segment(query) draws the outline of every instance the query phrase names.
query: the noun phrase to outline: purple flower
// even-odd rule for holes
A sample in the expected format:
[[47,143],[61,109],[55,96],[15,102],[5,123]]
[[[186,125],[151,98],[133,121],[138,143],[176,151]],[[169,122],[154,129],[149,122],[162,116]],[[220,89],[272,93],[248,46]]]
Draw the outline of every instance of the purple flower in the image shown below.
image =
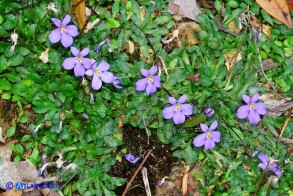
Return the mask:
[[146,94],[148,95],[154,93],[156,90],[157,87],[158,89],[161,85],[160,80],[160,76],[154,76],[154,75],[157,71],[157,66],[151,66],[153,67],[149,71],[143,68],[140,69],[141,74],[142,74],[145,78],[138,80],[136,84],[136,90],[138,91],[142,91],[146,90]]
[[267,156],[265,154],[261,154],[257,157],[263,162],[259,164],[258,167],[264,169],[264,170],[268,170],[274,173],[276,173],[274,174],[280,178],[282,174],[281,170],[277,168],[279,167],[278,166],[275,162],[275,160],[271,159]]
[[202,130],[204,133],[200,134],[194,138],[193,142],[194,146],[199,147],[204,145],[205,146],[205,150],[213,149],[215,147],[215,143],[218,142],[220,142],[221,133],[217,131],[213,131],[217,128],[218,123],[219,122],[215,121],[211,124],[210,129],[207,125],[203,124],[200,124],[200,126]]
[[92,68],[91,67],[92,63],[92,59],[87,58],[83,58],[89,53],[89,48],[84,48],[80,53],[79,50],[72,46],[73,47],[70,47],[72,53],[75,57],[68,58],[64,60],[63,65],[64,69],[69,70],[70,70],[74,68],[74,72],[75,76],[84,76],[86,69]]
[[67,14],[62,22],[59,19],[55,18],[51,18],[52,21],[58,28],[52,31],[49,35],[49,39],[51,43],[55,43],[60,41],[61,38],[61,42],[64,47],[68,47],[72,45],[73,41],[73,38],[71,37],[74,37],[78,35],[78,30],[76,26],[74,25],[67,25],[70,21],[71,17]]
[[214,113],[214,110],[211,108],[206,108],[204,111],[204,112],[207,117],[211,117]]
[[106,39],[99,43],[97,47],[96,46],[95,50],[97,53],[101,51],[100,50],[103,44],[104,45],[106,42],[109,48],[108,51],[111,52],[113,52],[113,47],[110,42],[110,40],[111,39],[107,38]]
[[158,187],[162,186],[165,182],[165,179],[169,177],[166,176],[165,177],[161,179],[161,180],[157,182],[157,187]]
[[174,98],[173,97],[169,97],[169,102],[173,105],[163,109],[162,114],[165,119],[169,119],[173,118],[174,123],[177,125],[185,122],[185,116],[187,115],[191,115],[193,112],[192,105],[190,104],[182,104],[186,101],[187,97],[187,94],[186,96],[185,94],[181,96],[178,101]]
[[259,94],[257,93],[253,95],[251,99],[250,98],[250,97],[246,95],[242,95],[242,98],[247,105],[240,106],[237,111],[237,116],[239,119],[243,119],[248,117],[250,124],[257,124],[260,120],[260,116],[258,115],[265,115],[266,113],[266,107],[264,103],[256,103],[256,102],[259,98]]
[[120,78],[119,78],[115,76],[113,78],[112,84],[113,82],[113,85],[117,88],[124,88],[121,86],[121,82]]
[[138,157],[136,157],[138,158],[134,157],[134,154],[133,156],[130,152],[129,154],[126,154],[124,155],[126,159],[127,160],[131,163],[134,164],[140,160],[142,158]]
[[92,86],[94,90],[98,90],[100,89],[102,85],[102,81],[106,83],[112,83],[114,75],[113,77],[113,74],[111,72],[107,71],[110,67],[110,66],[107,62],[103,60],[104,61],[101,61],[97,67],[95,63],[94,63],[93,67],[85,72],[86,75],[93,76],[92,82]]

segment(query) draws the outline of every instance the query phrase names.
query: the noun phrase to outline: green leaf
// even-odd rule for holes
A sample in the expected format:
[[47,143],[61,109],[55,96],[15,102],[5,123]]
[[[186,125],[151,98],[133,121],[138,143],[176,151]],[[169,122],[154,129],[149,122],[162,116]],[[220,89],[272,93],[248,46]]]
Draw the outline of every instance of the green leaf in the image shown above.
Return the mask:
[[187,119],[183,125],[184,128],[190,127],[194,127],[198,125],[206,120],[206,116],[204,114],[200,114],[190,119]]
[[14,135],[15,134],[16,126],[17,125],[14,125],[8,129],[6,135],[6,137],[10,137]]
[[75,101],[74,103],[74,107],[73,108],[75,111],[80,113],[84,111],[85,107],[81,101]]
[[23,147],[19,144],[16,144],[15,149],[18,153],[22,155],[24,151]]
[[21,138],[21,142],[25,142],[29,140],[31,137],[31,135],[25,135]]
[[4,93],[2,96],[2,98],[7,100],[11,98],[11,94],[9,93]]
[[[240,140],[239,137],[242,139],[244,139],[244,135],[242,133],[239,129],[233,128],[233,130],[229,129],[228,129],[230,133],[235,140]],[[237,135],[235,133],[236,131]]]
[[28,122],[30,118],[28,117],[30,116],[22,116],[19,120],[20,123],[24,123]]
[[107,23],[107,25],[111,28],[119,28],[120,27],[120,23],[115,19],[113,18],[109,18],[106,23]]
[[5,79],[0,79],[0,89],[6,90],[10,90],[11,88],[11,84],[4,78]]

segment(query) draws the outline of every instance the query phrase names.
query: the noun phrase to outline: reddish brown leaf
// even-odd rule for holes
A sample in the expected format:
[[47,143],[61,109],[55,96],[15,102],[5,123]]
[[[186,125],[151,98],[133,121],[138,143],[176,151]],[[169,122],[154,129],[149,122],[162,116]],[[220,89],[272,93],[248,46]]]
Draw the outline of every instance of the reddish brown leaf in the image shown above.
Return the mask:
[[289,9],[293,9],[293,0],[287,0],[287,2]]
[[288,5],[286,0],[256,0],[257,3],[269,14],[286,25],[288,28],[292,28],[293,27],[291,23],[291,18]]
[[83,29],[86,23],[86,19],[85,10],[86,12],[85,4],[85,0],[73,0],[74,4],[74,8],[73,11],[77,20],[79,28],[79,29]]

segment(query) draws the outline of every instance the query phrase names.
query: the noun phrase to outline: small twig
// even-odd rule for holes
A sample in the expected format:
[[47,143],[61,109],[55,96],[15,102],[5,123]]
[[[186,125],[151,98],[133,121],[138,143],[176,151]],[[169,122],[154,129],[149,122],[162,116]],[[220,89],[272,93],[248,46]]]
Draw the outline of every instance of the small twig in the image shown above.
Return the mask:
[[220,118],[226,125],[229,129],[230,128],[239,139],[244,146],[246,147],[245,143],[244,142],[238,134],[233,128],[234,127],[229,126],[231,125],[224,119],[224,117],[220,114],[221,113],[216,111]]
[[219,18],[217,16],[215,19],[215,22],[219,29],[223,31],[224,32],[228,33],[234,36],[237,36],[237,34],[236,34],[230,30],[225,28],[224,27]]
[[41,24],[49,13],[50,11],[50,9],[48,9],[44,16],[42,18],[38,23],[34,32],[34,37],[35,41],[39,44],[39,42],[37,38],[37,33],[39,28]]
[[151,196],[151,192],[149,183],[148,178],[147,169],[144,167],[143,166],[141,173],[142,171],[143,180],[145,188],[146,194],[147,196]]
[[[230,84],[231,79],[232,77],[232,73],[234,69],[234,67],[237,61],[237,58],[240,52],[248,30],[248,26],[250,25],[248,25],[250,22],[250,17],[248,17],[248,21],[244,31],[243,35],[236,53],[232,64],[231,63],[231,68],[232,69],[228,70],[227,74],[228,78],[228,81],[225,87],[226,90]],[[247,7],[247,11],[249,11],[249,7]]]
[[65,186],[67,186],[68,183],[76,176],[78,172],[75,172],[71,178],[60,188],[60,192]]
[[188,164],[185,169],[185,172],[182,179],[182,195],[185,196],[187,195],[188,191],[188,179],[189,175],[188,171],[190,170],[190,166]]
[[283,138],[285,137],[280,137],[279,136],[278,141],[281,141],[288,144],[293,144],[293,139]]
[[127,185],[122,194],[122,196],[125,196],[127,192],[133,181],[137,175],[138,173],[141,169],[144,164],[150,155],[152,151],[152,149],[150,149],[145,157],[135,172],[128,183],[127,184]]
[[264,175],[266,171],[268,166],[270,165],[268,163],[266,167],[262,172],[260,176],[259,181],[259,182],[255,191],[254,196],[256,196],[260,188],[261,180]]
[[288,123],[291,118],[292,110],[289,110],[288,115],[287,113],[286,119],[282,126],[281,131],[281,132],[278,138],[281,138],[286,127],[287,127]]
[[43,178],[36,178],[38,179],[32,182],[26,183],[29,184],[34,184],[32,183],[36,184],[40,184],[48,182],[52,182],[58,179],[60,177],[57,176],[53,176],[55,177]]

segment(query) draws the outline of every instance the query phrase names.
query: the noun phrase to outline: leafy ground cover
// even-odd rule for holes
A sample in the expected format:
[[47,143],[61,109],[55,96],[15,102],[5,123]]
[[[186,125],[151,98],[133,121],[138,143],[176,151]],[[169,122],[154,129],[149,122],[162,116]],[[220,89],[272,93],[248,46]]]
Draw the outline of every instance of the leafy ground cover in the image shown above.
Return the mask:
[[[95,1],[40,1],[6,1],[0,3],[0,91],[1,95],[0,128],[2,132],[0,154],[8,146],[12,150],[9,157],[0,156],[0,167],[10,161],[17,162],[29,160],[39,171],[41,177],[63,176],[53,181],[63,185],[54,191],[61,195],[122,195],[127,186],[127,195],[145,195],[145,189],[140,172],[129,187],[127,185],[141,163],[147,169],[151,193],[160,195],[291,195],[292,191],[292,95],[293,33],[292,29],[269,15],[254,1],[198,1],[202,14],[192,3],[191,10],[186,9],[184,17],[176,15],[172,12],[181,13],[177,6],[167,1],[113,1],[109,0]],[[4,190],[9,176],[0,178],[0,188]],[[46,162],[54,162],[54,168],[44,167]],[[85,12],[83,6],[88,7],[87,17],[81,17]],[[46,154],[49,160],[41,159]]]

